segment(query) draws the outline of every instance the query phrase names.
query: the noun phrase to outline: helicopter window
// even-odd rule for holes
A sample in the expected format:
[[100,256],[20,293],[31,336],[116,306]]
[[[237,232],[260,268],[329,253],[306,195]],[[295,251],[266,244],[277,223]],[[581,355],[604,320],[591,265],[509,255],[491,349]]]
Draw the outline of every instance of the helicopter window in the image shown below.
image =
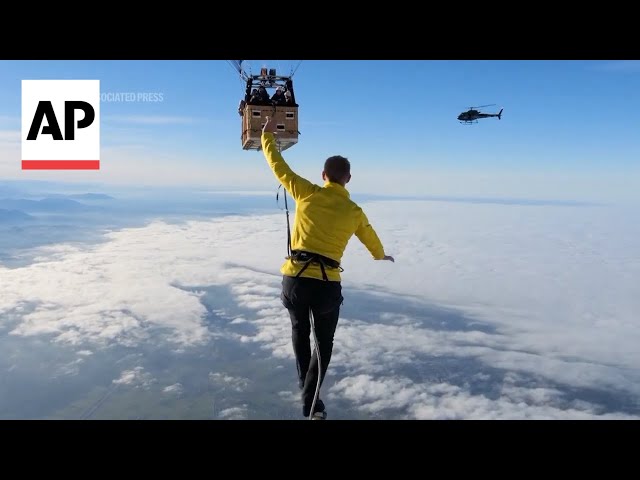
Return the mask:
[[252,113],[253,117],[261,117],[262,115],[261,116],[261,111],[259,110],[252,110]]
[[295,115],[294,112],[286,112],[286,118],[289,119],[293,119]]
[[277,130],[285,130],[285,125],[283,124],[277,124]]

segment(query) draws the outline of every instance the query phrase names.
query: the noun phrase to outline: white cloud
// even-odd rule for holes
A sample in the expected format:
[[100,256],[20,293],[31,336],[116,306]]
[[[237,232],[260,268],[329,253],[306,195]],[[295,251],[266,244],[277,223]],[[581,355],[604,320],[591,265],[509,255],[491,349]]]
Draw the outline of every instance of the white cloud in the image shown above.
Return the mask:
[[179,383],[175,383],[175,384],[167,386],[168,387],[163,388],[163,393],[173,394],[180,395],[183,391],[183,386]]
[[209,374],[209,378],[212,383],[220,387],[227,387],[235,391],[240,392],[244,391],[249,384],[249,379],[234,376],[218,372],[212,372]]
[[501,419],[602,419],[637,419],[638,417],[622,414],[599,414],[597,406],[582,403],[577,406],[562,400],[560,392],[542,389],[526,389],[523,394],[520,388],[507,386],[496,400],[483,395],[473,395],[459,387],[445,383],[417,384],[406,378],[385,376],[374,378],[370,375],[361,375],[344,378],[332,387],[330,398],[342,397],[351,400],[359,409],[374,415],[388,409],[406,411],[405,419],[433,420],[472,419],[480,420]]
[[[352,307],[359,289],[369,302],[341,319],[336,335],[330,382],[326,387],[327,395],[347,400],[372,414],[398,409],[408,418],[602,418],[601,406],[570,398],[569,390],[592,389],[640,398],[640,328],[636,319],[640,306],[640,250],[637,212],[607,207],[562,207],[421,202],[374,202],[363,205],[395,263],[374,261],[354,237],[343,259],[345,304]],[[278,297],[286,224],[284,214],[262,216],[231,217],[176,225],[160,223],[110,233],[108,242],[91,247],[63,246],[42,250],[37,263],[16,269],[0,268],[0,316],[12,313],[26,303],[34,305],[11,332],[15,335],[49,334],[57,342],[137,345],[160,333],[183,348],[211,341],[213,330],[203,322],[207,313],[199,294],[180,287],[228,286],[237,306],[246,311],[240,316],[217,309],[229,322],[250,322],[255,328],[236,339],[254,343],[279,358],[292,359],[290,323]],[[250,380],[214,371],[209,378],[216,386],[242,391]],[[143,373],[130,369],[116,383],[131,383]],[[485,383],[500,393],[494,398],[471,387]],[[496,370],[508,373],[502,381],[493,377]],[[447,367],[443,359],[454,359],[454,367]]]
[[127,385],[127,386],[147,388],[157,381],[147,372],[145,372],[143,367],[138,366],[130,370],[122,371],[120,377],[111,381],[115,385]]
[[219,419],[230,420],[244,420],[248,419],[248,415],[247,406],[243,405],[242,407],[234,407],[225,409],[220,411],[218,415]]
[[[39,262],[25,268],[1,271],[0,284],[5,294],[0,300],[0,312],[10,310],[22,302],[36,303],[36,309],[23,317],[23,321],[11,333],[18,335],[53,334],[56,341],[77,344],[87,340],[99,343],[117,341],[126,345],[134,345],[150,336],[153,332],[168,333],[173,341],[179,344],[193,344],[207,341],[210,335],[202,320],[207,311],[195,293],[186,292],[174,285],[172,260],[168,257],[155,268],[149,268],[157,255],[167,255],[176,244],[162,233],[174,232],[180,238],[184,233],[171,226],[158,224],[156,233],[160,236],[154,241],[147,234],[154,235],[151,230],[140,230],[141,237],[132,244],[118,240],[132,234],[131,230],[111,234],[113,241],[84,249],[67,245],[63,250],[44,248]],[[187,254],[191,258],[181,268],[189,269],[188,264],[201,262]],[[145,244],[147,253],[137,249]]]
[[78,358],[65,364],[57,368],[57,372],[53,375],[54,377],[72,375],[77,375],[80,371],[80,366],[83,364],[84,360],[83,358]]

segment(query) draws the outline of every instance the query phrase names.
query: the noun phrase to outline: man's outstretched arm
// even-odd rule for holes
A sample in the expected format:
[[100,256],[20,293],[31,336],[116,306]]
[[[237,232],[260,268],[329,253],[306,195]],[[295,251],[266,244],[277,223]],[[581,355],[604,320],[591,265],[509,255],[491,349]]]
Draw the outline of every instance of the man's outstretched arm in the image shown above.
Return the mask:
[[277,179],[291,195],[296,200],[306,198],[320,188],[304,178],[296,174],[288,165],[278,150],[274,132],[276,127],[274,122],[267,116],[267,121],[263,129],[261,140],[263,152],[269,165]]
[[375,260],[389,260],[394,262],[394,258],[385,254],[384,248],[377,234],[369,222],[367,216],[362,212],[362,219],[360,225],[355,233],[357,237],[365,246],[372,255]]

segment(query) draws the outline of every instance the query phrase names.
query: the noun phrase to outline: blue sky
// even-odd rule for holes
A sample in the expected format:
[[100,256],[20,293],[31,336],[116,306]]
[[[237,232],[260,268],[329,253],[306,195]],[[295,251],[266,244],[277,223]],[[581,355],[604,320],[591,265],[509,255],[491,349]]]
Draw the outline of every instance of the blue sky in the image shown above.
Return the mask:
[[[639,112],[640,61],[460,61],[303,61],[293,78],[300,107],[300,142],[284,155],[299,172],[319,183],[322,162],[328,155],[341,154],[351,158],[353,169],[352,189],[372,193],[548,197],[580,199],[634,198],[640,157]],[[128,61],[0,61],[0,143],[0,174],[1,178],[65,180],[88,179],[110,183],[144,175],[147,184],[206,184],[244,188],[271,188],[273,179],[260,163],[261,153],[242,151],[237,106],[245,88],[226,60],[178,61]],[[32,78],[100,79],[102,92],[162,92],[163,102],[102,102],[103,169],[99,172],[72,174],[19,171],[19,137],[11,136],[20,126],[20,80]],[[502,121],[491,117],[471,126],[460,124],[455,117],[469,106],[496,104],[483,110],[491,112],[504,108]],[[300,60],[246,60],[254,71],[264,64],[287,74]],[[136,169],[138,163],[158,167],[153,171]]]

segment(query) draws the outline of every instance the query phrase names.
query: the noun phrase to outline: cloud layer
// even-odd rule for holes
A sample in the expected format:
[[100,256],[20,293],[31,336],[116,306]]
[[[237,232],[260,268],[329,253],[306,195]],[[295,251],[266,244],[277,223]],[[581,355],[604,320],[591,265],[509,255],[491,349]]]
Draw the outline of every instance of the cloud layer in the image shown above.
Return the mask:
[[[638,225],[631,221],[633,212],[605,207],[495,205],[434,202],[373,202],[363,205],[395,263],[374,261],[355,238],[349,245],[343,262],[345,305],[337,333],[330,379],[324,389],[326,398],[373,416],[406,418],[625,418],[630,412],[637,415],[640,392],[640,330],[635,317],[640,308]],[[218,335],[258,347],[276,358],[292,360],[289,320],[278,298],[280,282],[279,268],[285,253],[285,214],[257,216],[237,216],[172,225],[160,222],[110,233],[107,242],[94,246],[62,245],[41,249],[34,264],[16,269],[0,268],[0,327],[15,336],[47,336],[55,342],[85,350],[111,345],[139,346],[151,343],[173,349],[188,349],[214,342]],[[212,312],[224,316],[227,306],[203,303],[204,290],[213,286],[224,287],[241,315],[231,315],[224,327],[207,322]],[[251,379],[213,372],[210,381],[231,391],[242,392]],[[149,382],[142,370],[130,369],[114,380],[120,387]],[[220,418],[246,418],[245,406],[219,411]],[[165,387],[166,394],[185,391],[184,384]]]

